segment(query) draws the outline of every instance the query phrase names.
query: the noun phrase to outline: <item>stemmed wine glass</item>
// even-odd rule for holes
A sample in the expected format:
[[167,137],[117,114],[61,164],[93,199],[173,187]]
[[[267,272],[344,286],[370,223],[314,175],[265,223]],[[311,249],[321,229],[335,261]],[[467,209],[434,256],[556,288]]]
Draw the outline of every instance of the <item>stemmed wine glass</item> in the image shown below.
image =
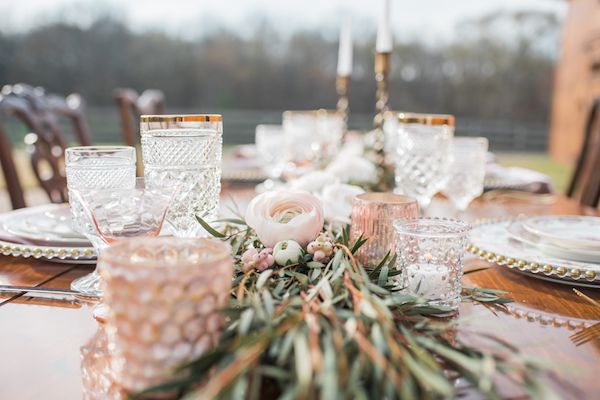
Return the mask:
[[[111,189],[101,189],[83,192],[74,190],[72,195],[83,205],[87,217],[96,231],[98,240],[93,243],[98,254],[112,243],[126,238],[143,236],[148,237],[159,236],[170,204],[177,190],[177,186],[145,187],[144,178],[137,178],[135,188]],[[102,289],[98,284],[94,289],[94,296],[102,297]]]
[[287,136],[284,133],[281,125],[258,124],[256,128],[255,135],[255,140],[257,156],[261,163],[261,168],[268,178],[258,186],[257,190],[261,192],[273,189],[279,185],[281,185],[280,180],[288,163],[289,153]]
[[483,193],[485,173],[486,157],[488,146],[488,140],[483,137],[455,137],[451,144],[451,160],[443,194],[447,197],[457,210],[462,211],[466,210],[471,201]]
[[[75,195],[75,191],[85,193],[103,189],[130,189],[135,188],[136,182],[136,155],[134,147],[126,146],[83,146],[67,148],[65,152],[65,158],[66,174],[73,225],[75,231],[87,237],[97,251],[104,245],[93,225],[91,220],[88,216],[80,196]],[[96,271],[72,282],[71,288],[84,295],[93,296],[99,295],[99,276]]]

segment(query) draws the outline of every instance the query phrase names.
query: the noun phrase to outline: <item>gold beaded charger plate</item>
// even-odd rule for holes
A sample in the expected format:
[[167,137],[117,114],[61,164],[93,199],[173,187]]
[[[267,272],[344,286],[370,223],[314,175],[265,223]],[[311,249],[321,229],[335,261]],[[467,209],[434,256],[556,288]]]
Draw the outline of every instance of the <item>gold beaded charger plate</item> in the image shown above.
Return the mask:
[[538,249],[528,244],[514,239],[510,234],[508,230],[513,220],[485,223],[474,227],[471,233],[471,242],[467,250],[481,258],[496,264],[525,274],[537,278],[554,282],[600,289],[600,264],[576,261],[553,257],[544,254]]
[[0,240],[0,254],[8,256],[41,259],[53,262],[76,264],[96,264],[96,254],[93,247],[68,247],[46,246],[41,246],[17,243],[8,241]]
[[96,252],[87,239],[81,240],[79,236],[70,230],[70,220],[65,205],[53,204],[49,205],[20,209],[0,214],[0,254],[7,256],[41,259],[53,262],[83,264],[96,264]]
[[90,247],[91,245],[88,239],[73,230],[71,222],[71,212],[68,204],[47,204],[38,206],[23,208],[7,212],[0,215],[0,225],[5,232],[17,238],[26,243],[44,246],[85,247]]

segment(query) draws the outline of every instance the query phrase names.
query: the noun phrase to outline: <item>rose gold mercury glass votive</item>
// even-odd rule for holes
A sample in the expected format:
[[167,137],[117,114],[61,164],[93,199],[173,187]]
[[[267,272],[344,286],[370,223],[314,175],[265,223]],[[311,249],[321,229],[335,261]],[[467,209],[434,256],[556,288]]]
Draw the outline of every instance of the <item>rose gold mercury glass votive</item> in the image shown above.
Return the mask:
[[388,193],[366,193],[353,198],[351,229],[351,237],[355,241],[362,235],[367,241],[356,253],[357,257],[365,267],[374,267],[383,259],[388,251],[395,252],[394,243],[395,231],[393,225],[394,220],[408,220],[419,219],[419,209],[417,201],[410,197]]
[[112,356],[111,365],[115,380],[128,391],[137,392],[171,377],[175,367],[198,356],[217,344],[220,335],[223,318],[218,310],[228,305],[233,269],[233,260],[230,246],[223,242],[211,239],[190,239],[167,237],[139,238],[121,241],[102,252],[98,262],[100,273],[105,282],[104,300],[109,309],[106,325],[109,347]]

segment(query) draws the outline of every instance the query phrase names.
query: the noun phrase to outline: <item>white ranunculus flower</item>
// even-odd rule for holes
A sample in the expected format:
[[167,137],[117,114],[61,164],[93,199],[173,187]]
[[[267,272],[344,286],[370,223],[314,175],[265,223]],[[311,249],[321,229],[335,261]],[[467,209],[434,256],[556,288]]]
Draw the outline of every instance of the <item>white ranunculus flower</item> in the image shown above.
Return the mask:
[[363,189],[357,186],[345,184],[337,183],[328,186],[323,189],[320,197],[323,207],[325,219],[335,226],[342,224],[349,224],[352,210],[352,200],[358,195],[365,193]]
[[344,155],[340,155],[333,161],[328,166],[325,171],[338,178],[343,183],[353,182],[368,183],[375,182],[377,178],[377,170],[374,164],[370,161],[358,155],[352,156]]
[[289,190],[291,191],[275,191],[262,193],[254,198],[249,204],[246,211],[245,218],[249,227],[253,228],[264,247],[272,247],[278,242],[285,240],[292,240],[306,246],[310,241],[314,240],[321,231],[324,223],[322,204],[317,197],[307,192]]
[[314,171],[306,174],[294,180],[290,181],[288,187],[292,190],[299,190],[306,191],[312,193],[318,193],[325,187],[339,181],[337,177],[329,172],[323,171]]

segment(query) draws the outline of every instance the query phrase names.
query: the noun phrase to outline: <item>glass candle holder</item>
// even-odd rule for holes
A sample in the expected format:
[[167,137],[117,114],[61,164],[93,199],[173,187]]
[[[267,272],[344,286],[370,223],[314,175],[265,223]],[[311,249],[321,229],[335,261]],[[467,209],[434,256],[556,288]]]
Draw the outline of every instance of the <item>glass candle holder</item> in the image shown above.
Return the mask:
[[206,114],[208,115],[142,115],[140,124],[142,152],[145,181],[149,187],[162,186],[172,181],[180,182],[180,188],[171,205],[166,219],[172,228],[175,236],[186,237],[207,236],[195,217],[199,216],[210,223],[217,218],[221,185],[222,140],[222,115]]
[[453,310],[457,309],[460,303],[462,286],[461,281],[463,273],[463,260],[471,227],[467,223],[458,220],[431,218],[425,218],[415,221],[397,221],[393,223],[396,232],[397,266],[401,272],[396,279],[403,293],[427,299],[428,304],[447,307]]
[[357,251],[356,256],[365,267],[374,267],[382,260],[389,251],[394,252],[394,232],[393,221],[398,220],[414,220],[419,218],[419,207],[417,201],[409,197],[390,193],[367,193],[356,196],[353,200],[352,211],[351,237],[355,242],[361,235],[369,240]]
[[105,283],[104,300],[109,309],[106,321],[106,330],[112,357],[111,365],[116,381],[129,392],[137,392],[172,377],[174,367],[199,356],[207,350],[216,345],[220,336],[223,317],[218,311],[228,305],[233,271],[233,261],[230,245],[214,239],[186,239],[170,237],[138,238],[121,241],[102,252],[99,259],[99,271]]

